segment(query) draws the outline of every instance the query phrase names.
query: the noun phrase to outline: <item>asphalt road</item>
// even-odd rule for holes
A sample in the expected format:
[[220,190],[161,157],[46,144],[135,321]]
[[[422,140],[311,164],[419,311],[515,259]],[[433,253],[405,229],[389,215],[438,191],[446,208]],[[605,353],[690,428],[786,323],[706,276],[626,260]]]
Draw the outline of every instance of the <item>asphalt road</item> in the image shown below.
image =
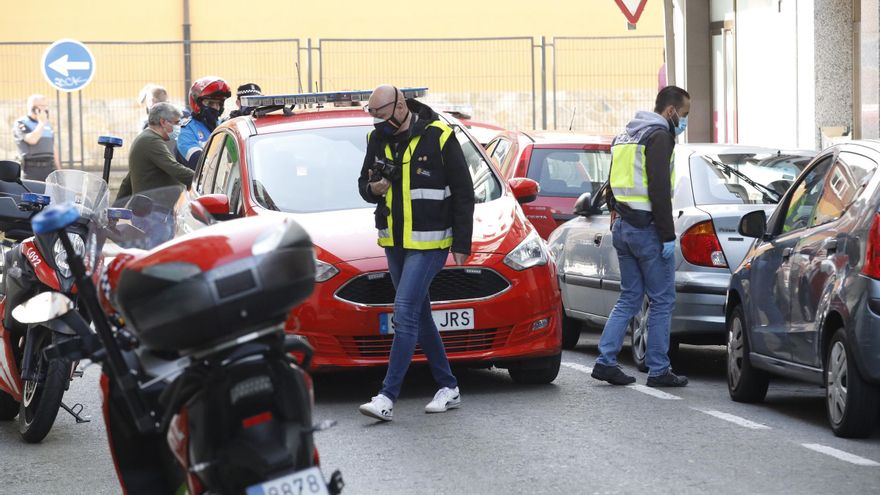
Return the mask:
[[[596,355],[596,335],[584,334],[580,347],[563,355],[564,365],[554,385],[529,387],[513,384],[504,370],[457,370],[463,401],[462,409],[436,415],[425,415],[423,408],[436,390],[425,368],[413,368],[391,423],[378,423],[360,415],[356,407],[377,392],[383,375],[381,370],[317,376],[316,381],[316,420],[335,419],[339,425],[316,436],[325,473],[342,469],[349,494],[408,494],[667,493],[880,494],[880,429],[868,440],[847,440],[834,437],[826,423],[822,389],[795,382],[773,382],[765,404],[747,405],[730,402],[726,392],[723,348],[683,346],[675,369],[688,375],[692,383],[684,389],[666,389],[661,394],[642,386],[614,387],[593,380],[587,375]],[[74,383],[66,399],[84,402],[95,421],[78,426],[64,412],[42,445],[26,445],[19,441],[14,423],[0,423],[0,493],[31,494],[78,493],[119,493],[99,414],[96,367]],[[644,384],[646,375],[637,373],[627,360],[623,365]]]

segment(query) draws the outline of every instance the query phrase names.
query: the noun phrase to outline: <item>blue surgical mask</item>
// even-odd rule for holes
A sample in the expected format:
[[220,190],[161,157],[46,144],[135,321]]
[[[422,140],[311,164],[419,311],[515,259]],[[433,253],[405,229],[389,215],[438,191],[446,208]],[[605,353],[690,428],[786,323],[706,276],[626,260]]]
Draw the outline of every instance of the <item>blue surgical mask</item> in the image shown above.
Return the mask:
[[674,132],[676,136],[680,135],[686,130],[688,122],[688,116],[686,116],[679,119],[679,123],[678,125],[674,130]]

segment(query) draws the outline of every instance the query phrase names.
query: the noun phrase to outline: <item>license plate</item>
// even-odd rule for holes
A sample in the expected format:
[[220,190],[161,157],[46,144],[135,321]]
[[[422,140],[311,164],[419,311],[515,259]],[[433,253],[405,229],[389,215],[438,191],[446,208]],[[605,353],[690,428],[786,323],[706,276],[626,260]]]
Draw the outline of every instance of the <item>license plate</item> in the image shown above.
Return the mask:
[[[432,311],[432,316],[439,331],[464,330],[475,329],[474,308],[467,308],[465,309],[460,309],[440,310]],[[393,313],[384,313],[380,315],[380,333],[384,335],[394,334]]]
[[246,495],[329,495],[322,473],[318,467],[313,467],[266,482],[259,485],[254,485],[246,489]]

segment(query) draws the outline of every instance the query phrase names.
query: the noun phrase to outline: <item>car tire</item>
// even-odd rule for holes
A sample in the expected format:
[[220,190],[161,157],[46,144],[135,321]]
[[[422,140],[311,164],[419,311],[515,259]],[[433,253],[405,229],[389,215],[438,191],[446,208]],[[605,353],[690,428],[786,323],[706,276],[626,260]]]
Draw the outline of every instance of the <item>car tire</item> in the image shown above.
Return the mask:
[[561,353],[554,356],[530,360],[508,368],[508,372],[511,378],[515,383],[529,385],[535,385],[548,384],[554,381],[558,375],[561,363]]
[[567,316],[563,316],[562,323],[562,348],[566,350],[574,349],[578,343],[583,325],[581,321]]
[[639,313],[630,320],[630,347],[632,360],[639,371],[644,373],[648,372],[648,368],[646,364],[647,340],[647,323],[648,301],[646,298]]
[[751,364],[749,356],[750,350],[747,331],[742,307],[738,305],[732,309],[727,320],[728,337],[727,348],[727,381],[729,394],[732,400],[737,402],[754,403],[763,401],[766,396],[769,384],[769,376],[764,372],[755,368]]
[[824,380],[826,391],[826,409],[831,427],[836,436],[850,438],[865,438],[871,434],[876,424],[880,394],[877,387],[871,386],[861,376],[854,361],[844,328],[839,328],[834,334],[826,354]]
[[0,421],[9,421],[15,418],[19,411],[19,403],[14,400],[12,396],[3,391],[0,391]]

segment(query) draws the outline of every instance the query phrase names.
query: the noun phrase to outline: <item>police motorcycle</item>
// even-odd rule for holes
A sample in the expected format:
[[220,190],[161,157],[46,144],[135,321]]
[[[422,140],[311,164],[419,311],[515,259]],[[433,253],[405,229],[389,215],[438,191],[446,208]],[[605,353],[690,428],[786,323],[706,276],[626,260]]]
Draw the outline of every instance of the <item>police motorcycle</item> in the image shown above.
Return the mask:
[[[201,202],[186,203],[182,188],[164,188],[138,194],[121,202],[131,221],[110,227],[106,236],[122,249],[107,266],[97,286],[89,263],[66,234],[80,221],[81,212],[69,204],[52,205],[34,218],[32,227],[38,236],[59,235],[81,299],[94,324],[94,332],[64,294],[54,292],[27,301],[16,309],[21,320],[35,322],[60,321],[74,330],[75,336],[54,344],[45,354],[64,359],[87,359],[102,364],[103,415],[118,479],[126,494],[180,493],[184,487],[189,494],[225,493],[270,494],[294,493],[332,495],[340,493],[344,482],[338,470],[325,482],[312,434],[333,424],[312,424],[313,393],[311,379],[306,372],[313,351],[306,341],[283,332],[284,322],[290,309],[304,300],[314,288],[315,264],[311,241],[303,229],[290,219],[250,218],[215,224]],[[207,225],[175,239],[169,224],[191,225],[194,220]]]
[[[30,218],[52,202],[73,202],[79,210],[93,212],[92,216],[79,218],[67,231],[66,238],[94,273],[99,273],[103,260],[97,247],[95,234],[100,225],[114,220],[107,217],[109,191],[103,178],[82,171],[72,170],[52,171],[40,189],[43,194],[31,192],[34,182],[20,180],[20,166],[14,162],[0,162],[0,223],[7,241],[13,240],[4,254],[3,294],[0,304],[0,420],[12,420],[17,414],[20,436],[27,442],[36,443],[42,441],[52,428],[61,407],[71,414],[78,423],[89,422],[81,414],[84,407],[80,404],[69,406],[61,400],[74,376],[82,375],[76,370],[77,362],[63,357],[48,359],[43,350],[73,333],[63,325],[50,323],[28,324],[15,320],[12,309],[34,295],[51,291],[60,291],[75,300],[79,297],[59,234],[31,236]],[[112,151],[121,142],[106,144]]]

